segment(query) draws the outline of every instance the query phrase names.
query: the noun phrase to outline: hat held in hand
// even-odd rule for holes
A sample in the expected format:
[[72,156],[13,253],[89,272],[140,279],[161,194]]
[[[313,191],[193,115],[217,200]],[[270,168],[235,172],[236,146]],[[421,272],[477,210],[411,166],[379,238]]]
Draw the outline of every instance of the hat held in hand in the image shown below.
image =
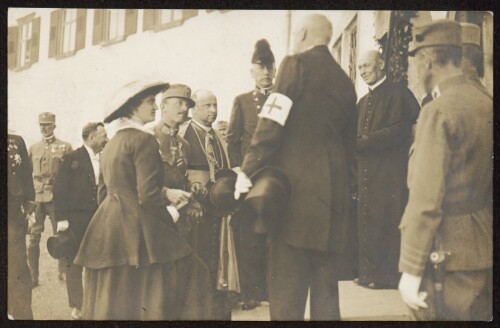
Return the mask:
[[268,166],[256,171],[251,178],[253,185],[249,192],[246,196],[244,201],[244,205],[250,208],[256,213],[257,217],[254,226],[254,232],[262,234],[275,231],[283,224],[283,217],[290,200],[292,191],[291,182],[283,171],[277,168]]
[[209,215],[220,217],[226,216],[232,213],[238,208],[241,203],[241,200],[235,200],[234,197],[235,186],[237,175],[232,169],[222,169],[215,173],[215,181],[210,181],[207,185],[207,195],[203,200],[199,200]]
[[60,231],[55,235],[48,238],[47,243],[47,249],[49,253],[53,258],[57,259],[61,259],[67,257],[71,257],[75,256],[78,250],[79,246],[77,241],[71,229],[69,228],[65,231]]

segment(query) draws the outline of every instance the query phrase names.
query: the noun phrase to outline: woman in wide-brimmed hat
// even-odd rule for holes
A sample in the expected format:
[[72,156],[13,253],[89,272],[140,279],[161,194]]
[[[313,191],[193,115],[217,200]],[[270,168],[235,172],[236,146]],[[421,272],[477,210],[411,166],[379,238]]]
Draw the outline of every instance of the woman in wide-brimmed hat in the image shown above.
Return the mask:
[[135,81],[122,87],[112,99],[104,122],[118,121],[116,134],[108,143],[101,156],[101,179],[103,183],[99,190],[99,207],[91,221],[74,262],[85,267],[83,311],[84,320],[154,320],[207,319],[210,303],[208,297],[209,274],[207,268],[194,253],[186,241],[178,234],[174,221],[177,212],[169,213],[163,188],[163,171],[158,144],[152,132],[143,125],[154,120],[156,110],[155,95],[169,87],[168,83]]

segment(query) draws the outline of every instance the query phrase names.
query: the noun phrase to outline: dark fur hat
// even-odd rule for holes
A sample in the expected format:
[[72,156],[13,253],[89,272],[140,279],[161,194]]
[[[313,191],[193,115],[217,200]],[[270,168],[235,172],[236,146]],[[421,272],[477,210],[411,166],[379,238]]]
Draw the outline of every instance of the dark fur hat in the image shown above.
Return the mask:
[[254,64],[271,65],[275,62],[275,59],[273,54],[270,48],[270,46],[269,42],[265,39],[262,39],[257,41],[255,45],[255,49],[252,58],[252,63]]

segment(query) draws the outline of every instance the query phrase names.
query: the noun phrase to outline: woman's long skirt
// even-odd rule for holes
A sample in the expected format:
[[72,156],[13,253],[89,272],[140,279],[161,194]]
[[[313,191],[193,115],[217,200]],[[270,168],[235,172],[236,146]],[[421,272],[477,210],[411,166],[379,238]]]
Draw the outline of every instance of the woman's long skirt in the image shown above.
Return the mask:
[[172,263],[154,264],[143,267],[120,266],[101,269],[91,269],[85,268],[84,279],[83,314],[85,320],[207,320],[210,316],[210,276],[207,266],[195,255],[193,254]]

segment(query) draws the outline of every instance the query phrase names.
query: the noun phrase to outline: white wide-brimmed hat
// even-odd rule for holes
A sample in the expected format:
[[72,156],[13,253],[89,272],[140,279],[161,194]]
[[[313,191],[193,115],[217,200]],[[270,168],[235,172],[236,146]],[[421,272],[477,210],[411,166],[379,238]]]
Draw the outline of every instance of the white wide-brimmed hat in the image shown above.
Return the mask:
[[137,80],[129,83],[120,88],[113,96],[108,103],[106,107],[106,111],[105,116],[104,123],[109,123],[118,118],[121,117],[121,110],[127,105],[131,98],[141,93],[146,94],[157,94],[168,89],[170,85],[167,83],[160,81],[155,81]]

